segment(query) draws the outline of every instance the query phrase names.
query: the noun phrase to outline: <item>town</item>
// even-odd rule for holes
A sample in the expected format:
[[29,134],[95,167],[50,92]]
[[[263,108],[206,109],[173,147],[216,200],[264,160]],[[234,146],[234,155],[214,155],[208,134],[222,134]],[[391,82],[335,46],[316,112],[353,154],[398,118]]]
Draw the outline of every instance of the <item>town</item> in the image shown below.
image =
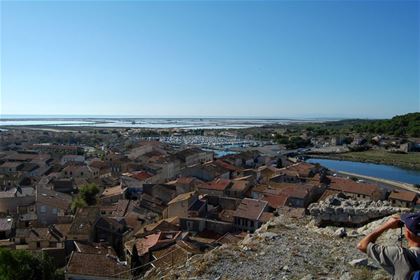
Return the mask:
[[[138,279],[158,272],[162,275],[197,255],[201,255],[225,244],[235,244],[281,213],[295,217],[312,216],[320,227],[327,225],[359,226],[390,214],[389,210],[366,215],[350,214],[333,217],[329,211],[315,206],[334,200],[336,195],[359,200],[381,201],[392,208],[419,209],[420,203],[416,189],[402,189],[335,173],[320,165],[305,162],[299,152],[279,152],[263,148],[275,146],[272,141],[263,141],[250,135],[244,140],[239,140],[226,132],[219,134],[209,131],[207,136],[195,136],[169,132],[162,137],[144,135],[144,131],[136,129],[28,129],[16,127],[0,130],[0,247],[45,255],[64,279]],[[243,147],[230,153],[218,154],[213,149],[227,146]]]

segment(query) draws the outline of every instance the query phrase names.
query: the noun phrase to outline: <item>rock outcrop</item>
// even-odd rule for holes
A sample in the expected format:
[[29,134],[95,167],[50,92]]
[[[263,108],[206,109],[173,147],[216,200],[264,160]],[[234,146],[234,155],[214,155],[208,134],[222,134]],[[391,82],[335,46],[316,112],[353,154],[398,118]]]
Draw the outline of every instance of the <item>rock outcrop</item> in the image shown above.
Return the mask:
[[392,207],[388,201],[355,200],[347,198],[347,197],[341,194],[337,194],[328,198],[325,200],[318,203],[311,204],[308,209],[310,214],[314,219],[317,226],[325,226],[332,225],[337,226],[358,227],[368,223],[371,221],[399,212],[401,212],[401,208]]
[[[370,260],[366,265],[366,255],[359,252],[356,248],[358,239],[347,237],[334,237],[317,232],[311,227],[305,227],[310,221],[309,217],[294,219],[281,215],[271,219],[253,234],[249,234],[241,241],[236,244],[225,244],[203,255],[194,256],[181,266],[167,271],[153,270],[145,279],[238,279],[303,279],[308,280],[313,279],[346,280],[369,279],[378,280],[387,279],[385,271],[378,269],[373,269]],[[334,228],[332,234],[339,229]]]

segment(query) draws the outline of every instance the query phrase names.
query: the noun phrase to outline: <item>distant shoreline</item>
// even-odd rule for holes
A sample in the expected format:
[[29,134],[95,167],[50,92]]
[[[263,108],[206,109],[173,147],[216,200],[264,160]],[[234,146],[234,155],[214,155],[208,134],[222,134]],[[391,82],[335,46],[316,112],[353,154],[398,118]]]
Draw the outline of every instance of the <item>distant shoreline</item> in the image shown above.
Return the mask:
[[346,118],[337,118],[327,117],[323,118],[299,117],[293,118],[271,117],[256,117],[248,116],[235,117],[213,116],[205,116],[201,117],[193,116],[135,116],[106,116],[94,115],[90,116],[66,115],[61,116],[59,115],[54,116],[42,115],[0,115],[0,121],[17,121],[40,120],[48,120],[52,121],[59,120],[126,120],[141,120],[148,119],[157,120],[161,119],[174,120],[250,120],[255,121],[259,120],[264,121],[280,121],[303,122],[313,122],[334,121],[343,120]]
[[31,128],[40,127],[70,128],[68,127],[93,127],[105,129],[127,128],[162,129],[238,129],[260,127],[266,126],[311,123],[317,122],[320,123],[328,120],[278,119],[248,118],[161,118],[163,117],[155,118],[120,118],[116,117],[110,118],[88,118],[84,118],[18,118],[0,119],[0,127],[7,128],[19,127],[20,128],[27,127]]
[[331,153],[332,154],[311,154],[306,156],[309,158],[317,159],[315,158],[323,159],[327,159],[345,161],[368,163],[383,165],[388,165],[402,168],[415,171],[420,171],[420,162],[418,163],[407,163],[399,161],[391,161],[384,159],[371,159],[373,158],[368,159],[360,157],[357,158],[353,157],[349,157],[345,156],[346,153],[339,154],[335,154]]

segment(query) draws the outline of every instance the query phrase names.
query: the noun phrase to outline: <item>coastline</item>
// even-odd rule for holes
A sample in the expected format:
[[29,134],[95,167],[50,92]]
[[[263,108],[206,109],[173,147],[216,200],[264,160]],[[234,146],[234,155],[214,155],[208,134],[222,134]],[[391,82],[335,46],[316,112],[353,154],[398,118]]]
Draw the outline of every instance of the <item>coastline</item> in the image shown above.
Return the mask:
[[337,173],[340,174],[348,176],[356,177],[375,182],[380,183],[397,188],[414,192],[420,194],[420,190],[415,187],[414,184],[406,183],[393,180],[386,179],[375,177],[363,175],[355,173],[348,172],[337,170]]
[[396,161],[391,161],[384,159],[369,159],[358,157],[354,157],[342,156],[346,154],[347,153],[342,153],[344,154],[309,154],[305,155],[309,158],[312,158],[327,159],[344,161],[359,162],[366,163],[379,164],[388,165],[415,171],[420,171],[420,162],[418,163],[407,163]]

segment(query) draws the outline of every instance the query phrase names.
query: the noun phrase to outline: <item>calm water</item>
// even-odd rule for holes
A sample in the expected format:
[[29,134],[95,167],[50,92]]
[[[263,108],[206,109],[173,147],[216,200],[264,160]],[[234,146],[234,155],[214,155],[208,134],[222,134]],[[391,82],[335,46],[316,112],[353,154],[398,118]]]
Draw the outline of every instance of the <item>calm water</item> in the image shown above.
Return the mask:
[[236,129],[262,126],[272,124],[284,124],[292,122],[300,122],[303,120],[270,119],[232,119],[210,118],[150,118],[110,119],[106,118],[78,119],[63,118],[59,119],[0,119],[0,126],[32,126],[36,125],[49,126],[91,126],[109,128],[119,127],[120,128],[171,128],[194,129],[225,129],[232,128]]
[[254,127],[258,127],[266,125],[279,124],[287,124],[297,122],[314,122],[312,121],[322,122],[334,119],[305,119],[255,118],[182,118],[126,117],[91,117],[63,116],[59,117],[47,116],[24,116],[0,115],[0,126],[28,126],[32,125],[53,126],[89,126],[109,128],[170,128],[193,129],[227,129],[232,128],[236,129]]
[[389,165],[376,164],[360,162],[345,161],[325,159],[317,159],[309,159],[308,162],[313,163],[318,163],[330,169],[338,171],[342,171],[380,178],[403,182],[414,184],[420,184],[420,171],[406,169]]

